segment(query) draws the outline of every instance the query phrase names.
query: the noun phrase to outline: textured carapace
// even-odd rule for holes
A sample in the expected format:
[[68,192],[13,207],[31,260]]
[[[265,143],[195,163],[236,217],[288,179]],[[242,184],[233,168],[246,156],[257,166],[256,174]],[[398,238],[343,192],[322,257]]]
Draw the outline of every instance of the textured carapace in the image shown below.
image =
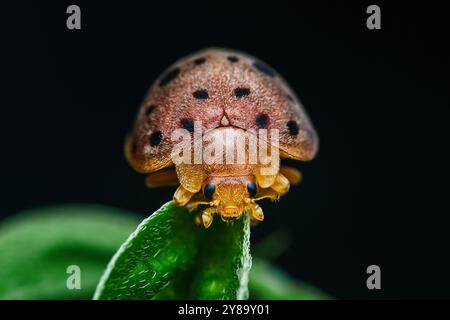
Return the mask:
[[[152,173],[173,165],[171,154],[174,144],[171,138],[172,133],[179,127],[193,133],[195,123],[201,122],[201,130],[205,132],[224,127],[247,130],[272,129],[279,129],[279,150],[281,156],[304,161],[313,159],[318,149],[318,138],[313,126],[295,94],[279,74],[259,59],[243,53],[226,49],[212,48],[197,52],[178,61],[168,68],[152,86],[142,103],[132,131],[127,139],[125,151],[129,163],[139,172]],[[201,176],[203,189],[206,180],[217,179],[205,172],[200,165],[185,168],[176,168],[178,181],[193,194],[199,191],[198,183],[193,186],[188,185],[192,181],[184,175],[196,174]],[[235,172],[227,174],[231,176],[248,176],[253,174]],[[152,186],[164,185],[166,183],[152,183],[147,183]],[[155,175],[152,181],[158,180]],[[217,189],[221,189],[220,183]]]

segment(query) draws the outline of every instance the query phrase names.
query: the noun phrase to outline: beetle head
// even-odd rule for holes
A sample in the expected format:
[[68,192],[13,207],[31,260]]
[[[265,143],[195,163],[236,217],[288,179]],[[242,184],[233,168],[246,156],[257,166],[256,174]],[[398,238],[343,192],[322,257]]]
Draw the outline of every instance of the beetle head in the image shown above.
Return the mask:
[[220,215],[223,221],[231,221],[240,218],[244,210],[245,206],[251,202],[256,193],[256,184],[253,176],[241,176],[237,177],[229,176],[216,176],[208,178],[203,188],[203,192],[205,197],[210,200],[212,205]]

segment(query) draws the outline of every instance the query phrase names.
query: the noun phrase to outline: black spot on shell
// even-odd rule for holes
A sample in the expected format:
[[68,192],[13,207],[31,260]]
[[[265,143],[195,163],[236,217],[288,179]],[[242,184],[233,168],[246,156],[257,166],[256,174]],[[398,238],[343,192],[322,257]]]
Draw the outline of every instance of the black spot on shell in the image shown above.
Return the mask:
[[151,134],[149,139],[151,147],[152,146],[156,146],[160,144],[163,138],[163,135],[161,131],[156,131]]
[[155,105],[151,105],[146,109],[145,114],[147,116],[148,116],[153,112],[156,107]]
[[227,58],[231,63],[235,63],[235,62],[239,61],[239,58],[235,56],[228,56]]
[[269,119],[268,115],[266,114],[261,114],[256,117],[256,123],[259,128],[263,129],[268,127]]
[[298,135],[299,131],[299,127],[296,121],[292,120],[291,120],[286,123],[290,135],[294,136]]
[[178,68],[174,68],[165,74],[162,78],[159,83],[160,88],[161,87],[165,86],[173,80],[179,75],[180,71],[180,69]]
[[250,89],[246,88],[239,87],[234,90],[234,95],[239,98],[246,96],[248,96],[250,93]]
[[294,98],[290,95],[288,93],[287,98],[290,102],[295,102]]
[[198,58],[194,60],[195,65],[200,65],[206,62],[206,59],[203,57],[199,58]]
[[261,72],[269,76],[270,77],[275,77],[276,75],[275,71],[270,67],[264,63],[260,61],[255,61],[254,64],[255,68],[256,68]]
[[194,92],[193,93],[194,98],[199,99],[208,99],[209,97],[208,92],[205,90],[198,90]]
[[194,130],[194,122],[190,119],[185,118],[181,120],[181,125],[184,129],[190,131],[188,132],[193,132]]

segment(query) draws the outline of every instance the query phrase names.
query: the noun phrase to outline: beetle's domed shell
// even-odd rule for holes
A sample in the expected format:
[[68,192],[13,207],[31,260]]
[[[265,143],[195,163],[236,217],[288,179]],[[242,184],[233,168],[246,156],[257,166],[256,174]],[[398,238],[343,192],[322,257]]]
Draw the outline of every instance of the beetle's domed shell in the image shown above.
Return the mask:
[[212,48],[197,52],[178,61],[168,68],[151,87],[140,108],[132,131],[127,140],[126,151],[127,158],[135,169],[142,172],[153,172],[172,164],[171,153],[174,143],[170,137],[177,128],[183,128],[192,133],[195,121],[200,121],[203,132],[226,124],[247,130],[272,129],[279,129],[279,146],[283,156],[301,160],[311,160],[318,150],[318,137],[312,124],[295,94],[281,76],[270,67],[258,59],[240,52],[226,49]]

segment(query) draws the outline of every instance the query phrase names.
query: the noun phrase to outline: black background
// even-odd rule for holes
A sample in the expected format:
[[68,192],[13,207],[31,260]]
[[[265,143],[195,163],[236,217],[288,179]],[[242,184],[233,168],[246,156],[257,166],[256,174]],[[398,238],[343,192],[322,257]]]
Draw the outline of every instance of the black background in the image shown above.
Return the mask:
[[[448,160],[449,72],[448,40],[449,6],[405,3],[394,6],[374,1],[382,10],[382,30],[367,30],[366,23],[368,3],[350,5],[338,2],[308,1],[294,6],[279,2],[242,5],[229,2],[211,2],[201,5],[168,3],[166,7],[155,3],[66,2],[24,4],[2,11],[7,26],[2,48],[6,70],[6,108],[2,102],[2,129],[7,142],[2,157],[1,177],[2,191],[0,215],[7,216],[31,207],[52,204],[79,202],[100,203],[124,208],[147,215],[171,198],[173,189],[147,190],[143,184],[144,176],[136,173],[127,165],[122,152],[123,142],[142,98],[153,80],[176,59],[204,47],[217,46],[242,50],[261,58],[280,72],[297,92],[314,123],[322,141],[318,156],[313,162],[296,164],[304,173],[304,181],[275,204],[265,203],[266,220],[252,231],[255,243],[275,230],[283,230],[292,237],[291,247],[276,262],[295,277],[316,285],[338,298],[450,298],[450,285],[448,183]],[[366,267],[372,264],[380,265],[382,273],[382,291],[369,291],[366,287]],[[66,9],[69,4],[81,5],[82,30],[72,32],[66,28]]]

